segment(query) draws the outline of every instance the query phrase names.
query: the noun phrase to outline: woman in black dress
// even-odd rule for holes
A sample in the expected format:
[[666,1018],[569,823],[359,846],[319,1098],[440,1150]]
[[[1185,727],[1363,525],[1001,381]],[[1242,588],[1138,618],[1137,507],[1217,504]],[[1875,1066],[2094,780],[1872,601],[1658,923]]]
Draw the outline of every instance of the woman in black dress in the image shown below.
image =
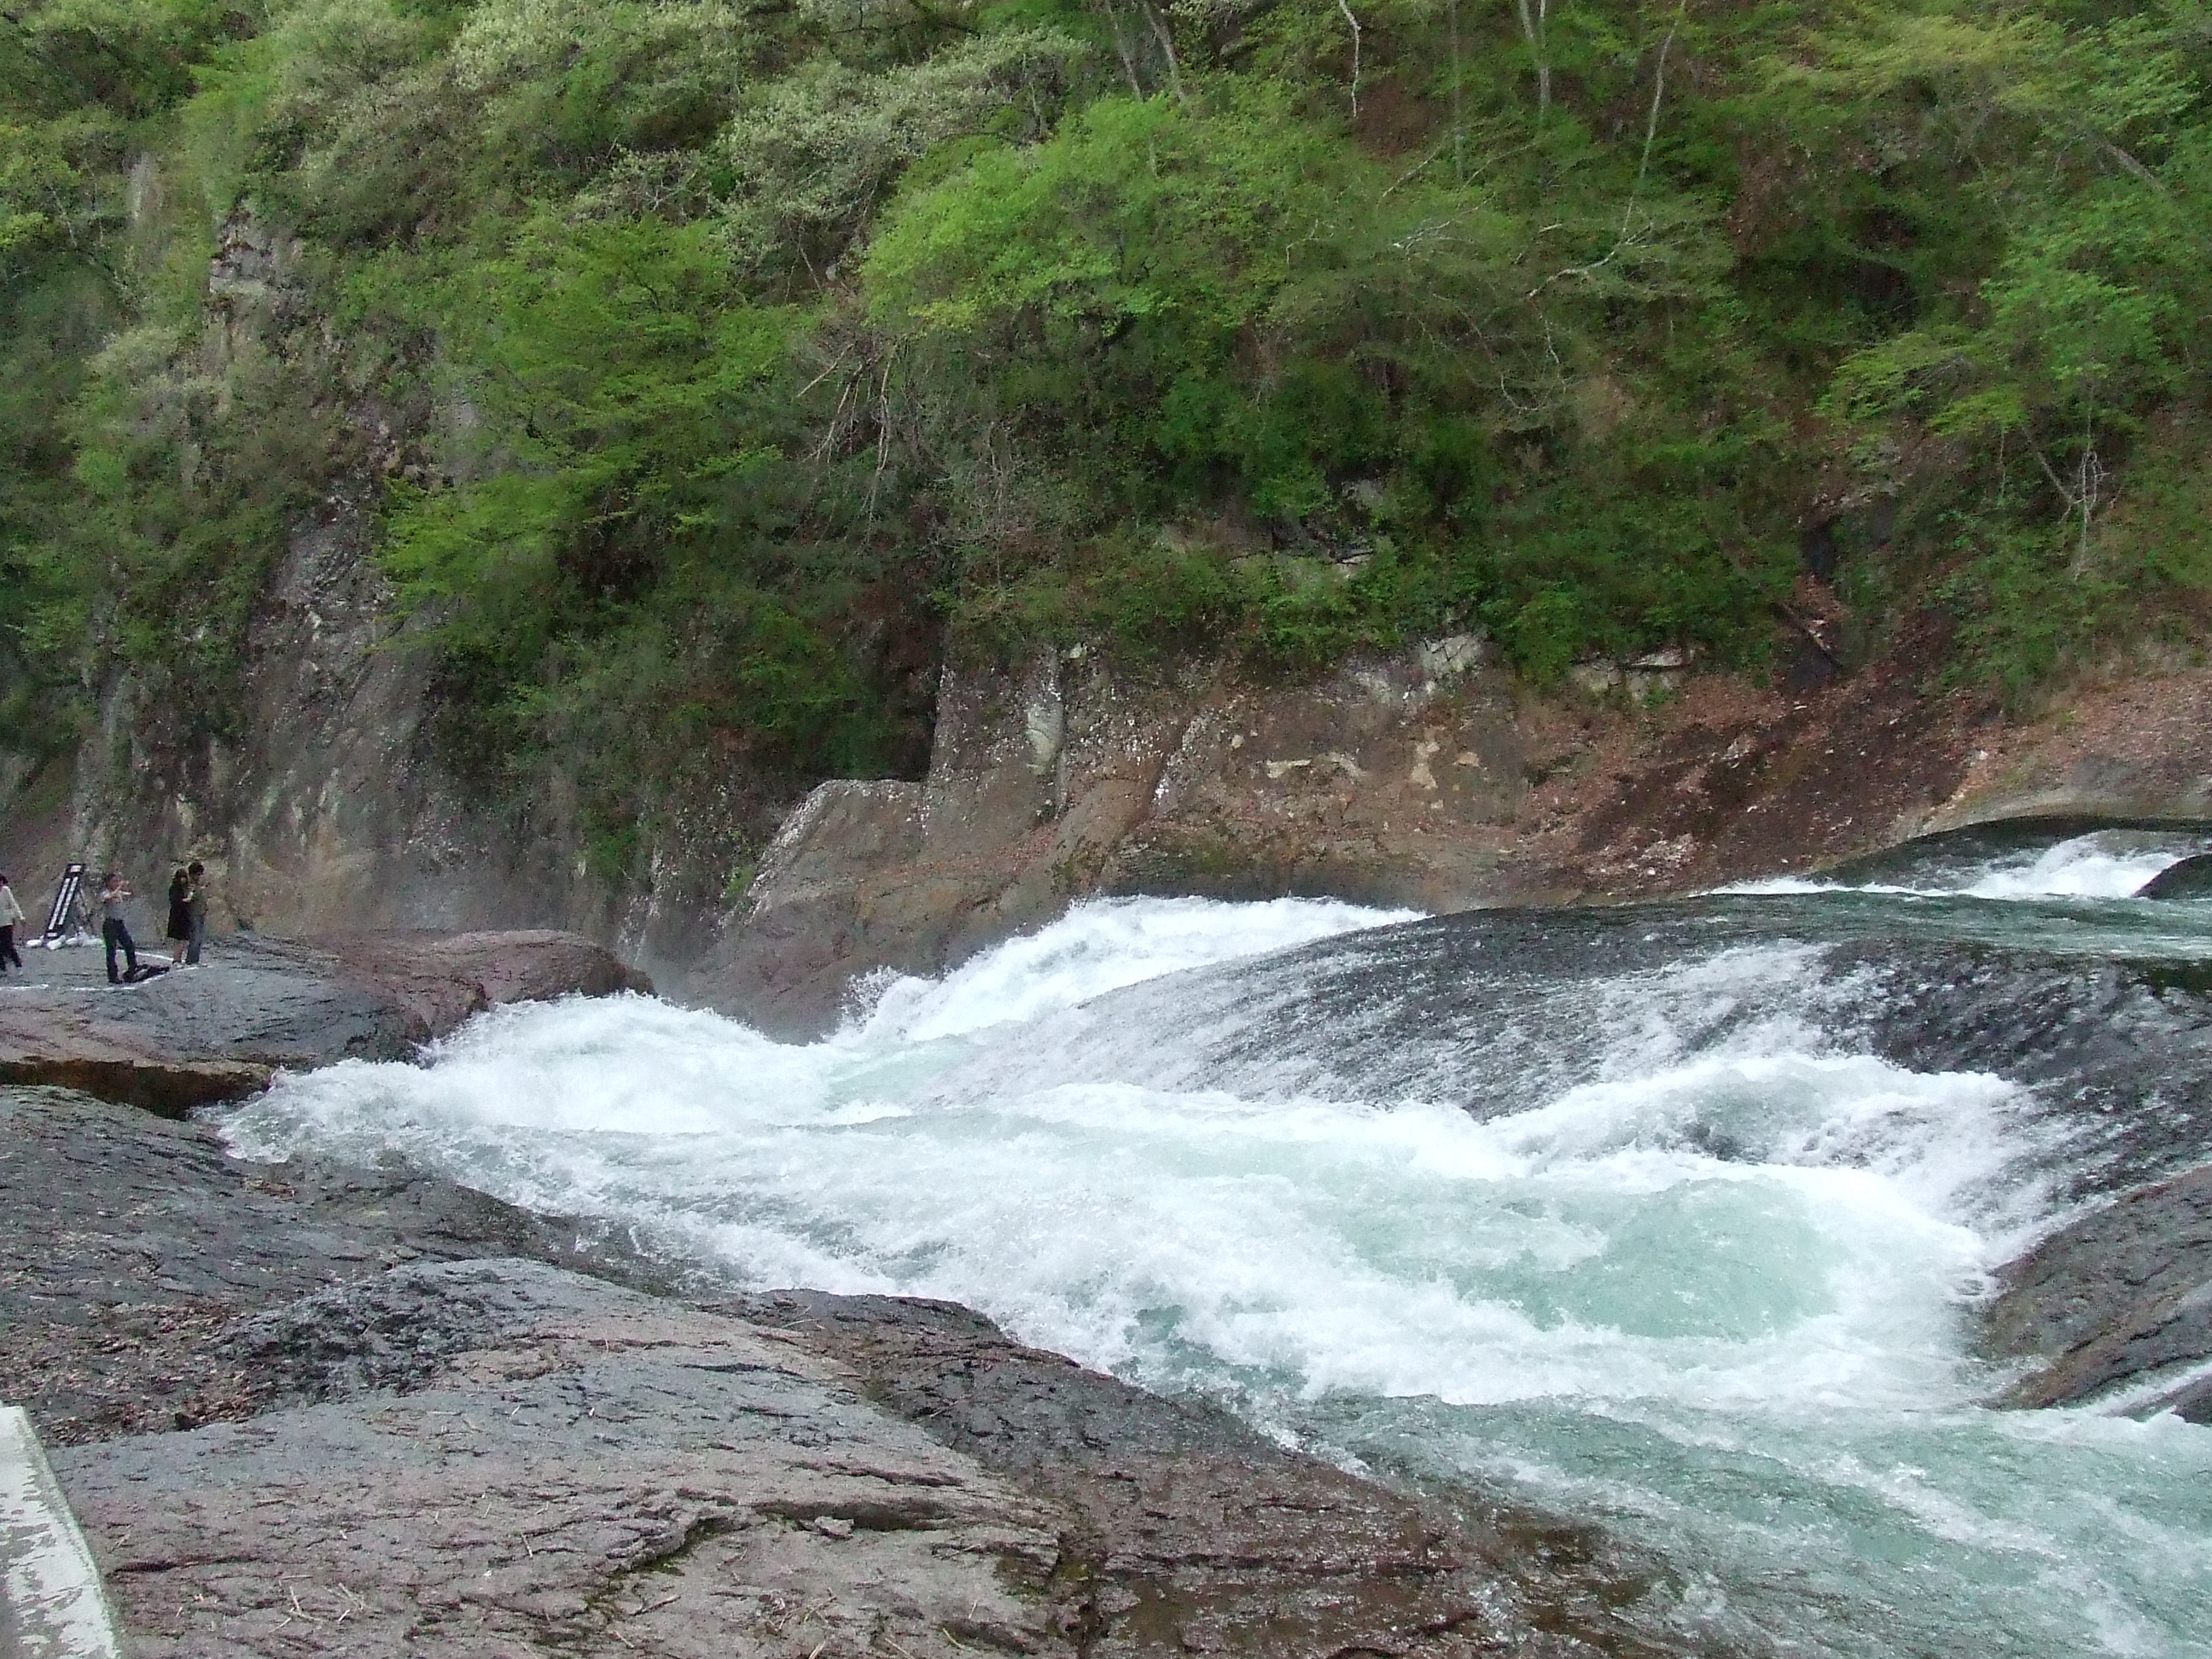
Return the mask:
[[191,933],[191,918],[189,904],[190,882],[185,871],[180,868],[175,872],[167,890],[168,915],[165,934],[172,944],[172,965],[183,962]]

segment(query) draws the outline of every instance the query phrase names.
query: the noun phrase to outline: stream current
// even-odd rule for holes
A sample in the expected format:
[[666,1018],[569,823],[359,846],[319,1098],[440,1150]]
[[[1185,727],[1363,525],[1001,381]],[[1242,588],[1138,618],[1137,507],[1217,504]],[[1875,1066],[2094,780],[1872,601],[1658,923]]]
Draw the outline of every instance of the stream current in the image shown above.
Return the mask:
[[781,1045],[728,1019],[638,997],[495,1010],[407,1066],[351,1062],[281,1083],[227,1121],[240,1152],[407,1158],[523,1205],[603,1218],[726,1282],[945,1297],[985,1310],[1013,1334],[1158,1390],[1206,1395],[1325,1457],[1440,1492],[1495,1492],[1610,1529],[1664,1565],[1626,1620],[1662,1641],[1757,1653],[1959,1656],[2212,1655],[2212,1429],[2130,1413],[2126,1395],[2059,1411],[2001,1413],[1981,1403],[2012,1374],[1973,1356],[1972,1310],[1993,1268],[2106,1194],[2212,1159],[2212,902],[2128,896],[2207,837],[2169,831],[1951,836],[1814,881],[1778,881],[1665,904],[1420,917],[1308,900],[1094,902],[937,980],[890,980],[828,1041]]

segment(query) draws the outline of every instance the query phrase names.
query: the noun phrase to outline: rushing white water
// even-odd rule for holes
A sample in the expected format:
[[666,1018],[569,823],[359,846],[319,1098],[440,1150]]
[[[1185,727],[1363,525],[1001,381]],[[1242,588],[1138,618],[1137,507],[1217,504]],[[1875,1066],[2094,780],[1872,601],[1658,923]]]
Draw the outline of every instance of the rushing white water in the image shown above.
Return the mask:
[[1745,896],[1805,894],[1846,890],[1912,896],[1957,896],[2008,900],[2129,898],[2159,873],[2201,848],[2197,842],[2130,832],[2102,831],[2076,836],[2043,848],[2025,850],[2012,856],[1975,862],[1955,872],[1932,872],[1906,882],[1847,882],[1790,877],[1735,884],[1720,890]]
[[1656,1627],[1811,1653],[2212,1654],[2212,1431],[2084,1411],[1999,1414],[1976,1403],[1996,1381],[1963,1353],[1962,1299],[2017,1243],[2034,1194],[2014,1173],[2035,1128],[2010,1085],[1982,1073],[1918,1073],[1828,1046],[1798,1017],[1745,1022],[1721,1043],[1687,1046],[1674,1025],[1715,995],[1806,972],[1805,948],[1758,945],[1595,991],[1582,1024],[1605,1063],[1534,1104],[1483,1117],[1419,1085],[1382,1099],[1222,1085],[1176,1063],[1173,981],[1128,992],[1146,979],[1397,919],[1340,904],[1096,903],[947,977],[880,986],[872,1011],[825,1042],[785,1046],[719,1017],[635,997],[495,1011],[410,1066],[351,1063],[283,1082],[228,1121],[242,1151],[369,1157],[389,1147],[527,1206],[609,1217],[752,1284],[945,1296],[984,1310],[1019,1335],[1161,1389],[1203,1392],[1331,1455],[1439,1478],[1504,1483],[1542,1504],[1616,1525],[1678,1565],[1680,1582],[1638,1614]]
[[1332,901],[1280,900],[1238,904],[1194,899],[1168,902],[1108,900],[1084,905],[1068,922],[1008,941],[938,980],[888,975],[872,987],[873,1006],[857,1035],[862,1042],[891,1037],[921,1040],[959,1035],[1054,1012],[1121,988],[1176,972],[1284,949],[1340,933],[1414,918],[1419,912],[1377,909]]

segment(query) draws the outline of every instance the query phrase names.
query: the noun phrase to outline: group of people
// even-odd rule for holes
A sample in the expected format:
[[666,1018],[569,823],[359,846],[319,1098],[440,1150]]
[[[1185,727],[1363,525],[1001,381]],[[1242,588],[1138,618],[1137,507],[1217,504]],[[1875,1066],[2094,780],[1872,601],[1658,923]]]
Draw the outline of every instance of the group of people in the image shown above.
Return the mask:
[[[166,936],[172,947],[169,966],[198,967],[206,931],[208,904],[204,865],[196,860],[175,870],[168,886]],[[118,984],[143,977],[125,910],[134,892],[118,872],[106,872],[98,893],[108,981]],[[0,872],[0,972],[25,966],[17,945],[15,929],[26,922],[26,915],[5,874]]]
[[[170,966],[198,967],[205,933],[207,907],[204,866],[197,860],[175,871],[167,890],[168,911],[165,934],[172,947]],[[141,977],[135,942],[128,928],[124,908],[134,891],[117,872],[105,873],[99,893],[108,981],[118,984]],[[118,951],[126,967],[118,972]]]

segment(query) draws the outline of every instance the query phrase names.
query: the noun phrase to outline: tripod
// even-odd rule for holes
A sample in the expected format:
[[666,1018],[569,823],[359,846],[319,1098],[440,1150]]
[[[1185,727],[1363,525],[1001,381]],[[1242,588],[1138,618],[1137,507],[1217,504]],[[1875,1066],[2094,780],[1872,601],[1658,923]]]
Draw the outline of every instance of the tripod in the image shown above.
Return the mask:
[[32,945],[50,948],[90,944],[94,937],[84,891],[88,866],[80,861],[68,864],[58,884],[44,933]]

